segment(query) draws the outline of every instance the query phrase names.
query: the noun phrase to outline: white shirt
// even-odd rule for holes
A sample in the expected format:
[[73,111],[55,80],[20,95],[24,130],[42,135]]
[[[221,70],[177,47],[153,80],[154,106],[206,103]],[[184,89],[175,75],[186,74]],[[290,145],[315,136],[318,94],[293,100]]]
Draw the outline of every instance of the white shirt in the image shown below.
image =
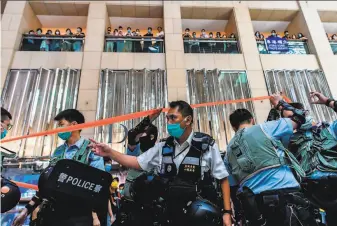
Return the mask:
[[162,32],[156,34],[157,37],[164,37],[164,31],[160,31]]
[[[219,149],[216,143],[208,148],[210,149],[204,153],[201,160],[201,178],[203,178],[205,172],[210,171],[211,175],[215,178],[220,180],[225,178],[229,175],[220,154]],[[144,153],[137,157],[137,160],[141,168],[145,171],[149,171],[154,170],[156,174],[160,171],[162,163],[162,149],[166,142],[159,142],[155,146]],[[175,151],[174,156],[178,156],[173,159],[178,171],[180,165],[186,156],[189,151],[194,133],[193,131],[186,141],[181,145],[176,141],[174,141],[175,147]],[[182,150],[183,152],[179,154]]]

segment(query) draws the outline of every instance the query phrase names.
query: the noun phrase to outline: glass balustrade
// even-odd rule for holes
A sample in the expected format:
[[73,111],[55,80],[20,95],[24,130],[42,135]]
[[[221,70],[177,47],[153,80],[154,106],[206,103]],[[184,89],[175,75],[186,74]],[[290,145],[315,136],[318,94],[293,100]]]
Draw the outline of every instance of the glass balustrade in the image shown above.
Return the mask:
[[336,54],[337,56],[337,40],[332,40],[334,41],[330,41],[330,45],[332,50],[335,56]]
[[63,35],[59,36],[55,35],[36,35],[24,34],[22,38],[21,46],[20,50],[23,51],[55,51],[60,52],[58,51],[69,52],[81,52],[83,51],[84,43],[84,37],[82,36],[68,35]]
[[183,39],[184,45],[184,52],[187,53],[239,53],[238,42],[236,39],[213,39],[199,38],[193,39],[185,38]]
[[164,53],[164,39],[160,38],[152,37],[135,37],[131,36],[129,37],[125,37],[106,35],[105,38],[105,47],[104,51],[107,52],[131,52],[135,53],[139,52],[152,53]]
[[265,40],[257,40],[257,46],[260,54],[310,54],[307,43],[307,40],[288,40],[288,50],[287,52],[273,51],[269,51],[265,42]]

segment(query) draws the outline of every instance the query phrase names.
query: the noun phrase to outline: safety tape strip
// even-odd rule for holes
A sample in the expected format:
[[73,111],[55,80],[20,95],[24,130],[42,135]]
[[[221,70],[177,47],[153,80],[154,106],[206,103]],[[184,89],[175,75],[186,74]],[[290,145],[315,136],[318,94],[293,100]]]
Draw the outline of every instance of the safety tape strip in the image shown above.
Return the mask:
[[[147,116],[148,115],[156,113],[159,109],[154,109],[150,110],[144,111],[108,118],[99,120],[85,123],[72,126],[59,128],[30,134],[1,140],[1,143],[5,143],[22,139],[43,136],[50,135],[62,132],[72,131],[101,126],[107,125],[120,122],[138,118]],[[191,105],[192,108],[196,108],[212,106],[237,103],[252,101],[265,100],[270,99],[270,96],[262,96],[260,97],[248,98],[244,99],[230,100],[214,102],[210,102],[198,104]],[[283,98],[288,102],[290,102],[289,98],[285,97]],[[162,112],[167,112],[169,108],[165,108]]]

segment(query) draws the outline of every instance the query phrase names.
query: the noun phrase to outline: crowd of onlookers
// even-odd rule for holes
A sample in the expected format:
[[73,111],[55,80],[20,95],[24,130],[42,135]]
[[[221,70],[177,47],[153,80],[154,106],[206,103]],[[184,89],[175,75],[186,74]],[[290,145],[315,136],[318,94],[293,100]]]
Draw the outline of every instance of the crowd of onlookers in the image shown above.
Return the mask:
[[[142,35],[139,29],[132,31],[131,27],[127,27],[126,33],[123,31],[123,27],[120,26],[112,32],[111,27],[107,27],[106,38],[112,38],[112,40],[107,39],[106,44],[106,52],[162,52],[163,42],[150,40],[153,37],[164,39],[164,32],[161,26],[157,27],[157,32],[155,36],[154,36],[152,27],[148,27],[147,33],[143,34]],[[124,37],[122,41],[117,39],[121,37]],[[131,38],[125,40],[125,38]]]
[[[210,32],[207,34],[205,29],[202,29],[198,38],[196,32],[190,33],[190,29],[186,27],[185,32],[182,36],[184,40],[184,51],[187,53],[238,53],[238,49],[236,41],[236,36],[233,32],[227,37],[226,33],[217,32],[213,36],[213,32]],[[216,39],[228,39],[227,42],[220,41],[216,41]],[[203,39],[209,39],[207,40],[201,40]]]
[[[292,34],[294,35],[290,35],[288,31],[284,31],[283,37],[274,30],[272,30],[270,36],[267,37],[275,37],[284,38],[289,40],[293,39],[294,40],[304,40],[308,39],[301,33],[296,34],[298,35]],[[258,31],[256,31],[255,34],[255,38],[258,40],[263,40],[265,38],[263,34],[262,34]]]
[[27,51],[73,51],[77,52],[82,50],[83,40],[78,38],[84,38],[85,34],[82,32],[82,28],[79,27],[76,29],[76,33],[73,33],[70,28],[67,28],[65,34],[61,34],[60,30],[56,29],[53,34],[53,30],[49,30],[43,35],[43,31],[40,27],[36,31],[30,30],[23,40],[22,46],[22,50]]

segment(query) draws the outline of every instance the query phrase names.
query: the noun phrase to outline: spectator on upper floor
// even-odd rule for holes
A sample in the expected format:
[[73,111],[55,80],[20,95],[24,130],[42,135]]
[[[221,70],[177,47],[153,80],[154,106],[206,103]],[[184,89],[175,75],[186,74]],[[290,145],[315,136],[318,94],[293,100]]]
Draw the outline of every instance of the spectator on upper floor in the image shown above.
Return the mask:
[[221,38],[221,33],[220,32],[216,32],[216,37],[217,39]]
[[286,30],[285,32],[284,30],[284,34],[283,38],[288,39],[290,39],[290,36],[288,31]]
[[291,39],[297,39],[296,35],[294,33],[291,37]]
[[42,33],[42,29],[40,28],[39,27],[36,31],[37,36],[38,35],[41,35]]
[[[132,52],[132,40],[125,40],[124,48],[124,52]],[[127,33],[124,35],[127,37],[132,37],[131,27],[127,27]]]
[[50,40],[46,38],[48,37],[46,36],[48,36],[52,35],[52,31],[51,30],[47,30],[46,35],[42,41],[41,39],[40,51],[49,51],[50,44]]
[[337,34],[333,34],[331,37],[331,40],[336,41],[337,39]]
[[122,25],[121,27],[120,25],[118,28],[118,33],[119,35],[117,36],[124,36],[123,29]]
[[259,40],[263,38],[260,37],[262,37],[260,32],[258,31],[256,31],[255,34],[255,39]]
[[[36,39],[29,39],[29,35],[28,38],[23,39],[23,43],[22,48],[23,51],[38,51],[40,47],[35,45]],[[28,34],[32,36],[33,38],[35,35],[35,34],[34,30],[30,30]]]
[[272,29],[271,34],[268,38],[273,37],[277,37],[276,31],[274,29],[273,31]]
[[[223,53],[224,51],[224,42],[222,42],[218,41],[218,43],[217,41],[213,52],[219,53]],[[221,39],[222,37],[221,38],[221,34],[220,32],[216,32],[216,39]]]
[[302,33],[298,33],[297,38],[297,39],[306,40],[307,39]]
[[261,39],[264,39],[265,38],[263,34],[260,34]]
[[332,40],[332,35],[330,38],[327,32],[326,35],[328,39],[328,40]]
[[193,32],[192,34],[192,38],[195,38],[193,39],[197,38],[196,33],[197,32]]
[[136,29],[136,35],[134,36],[141,36],[140,31],[139,29]]
[[[59,39],[52,39],[51,42],[51,47],[50,45],[51,51],[61,51],[61,40]],[[61,35],[60,30],[56,29],[58,30],[55,30],[55,36],[59,36]]]
[[109,35],[111,35],[111,27],[108,27],[107,30],[106,34]]
[[202,29],[201,31],[200,38],[208,38],[208,36],[205,31],[205,29]]
[[192,37],[190,33],[190,29],[188,28],[186,28],[185,31],[184,35],[183,33],[183,38],[191,38]]
[[118,36],[119,32],[118,34],[118,29],[114,29],[113,33],[111,34],[114,36]]
[[209,34],[209,38],[213,39],[211,38],[213,38],[213,33],[211,31]]
[[[76,52],[80,52],[82,49],[83,44],[83,40],[80,40],[78,39],[74,41],[73,46],[73,50]],[[81,27],[77,27],[76,34],[75,33],[76,38],[82,38],[86,35],[82,32],[82,28]]]
[[[72,51],[72,44],[73,42],[71,38],[69,37],[66,40],[65,38],[62,44],[62,51]],[[66,29],[66,33],[65,35],[67,36],[72,36],[73,34],[70,28],[68,28]]]
[[[144,45],[143,50],[145,52],[149,52],[149,48],[152,44],[152,41],[151,40],[147,39],[144,40],[148,40],[150,41],[144,41]],[[143,36],[146,37],[153,37],[152,28],[153,27],[148,27],[148,32]]]
[[159,38],[164,38],[164,32],[162,28],[163,27],[158,26],[160,27],[157,27],[158,34],[157,32],[156,36]]
[[232,39],[236,39],[236,37],[234,33],[232,33],[229,38]]

